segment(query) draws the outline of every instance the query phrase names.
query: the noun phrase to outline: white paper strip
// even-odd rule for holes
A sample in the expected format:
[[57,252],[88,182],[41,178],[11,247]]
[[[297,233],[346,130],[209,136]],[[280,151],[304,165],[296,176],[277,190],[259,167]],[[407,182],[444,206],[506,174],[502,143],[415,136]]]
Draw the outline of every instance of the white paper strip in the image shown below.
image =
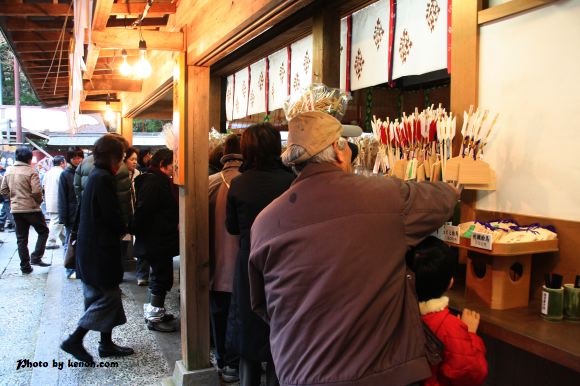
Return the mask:
[[310,35],[291,45],[291,93],[300,92],[312,83],[312,70],[313,40],[312,35]]
[[226,116],[227,121],[229,121],[233,120],[234,93],[234,75],[231,75],[227,77],[227,81],[226,96],[225,102]]
[[238,119],[246,117],[247,115],[249,91],[249,68],[245,68],[235,74],[234,106],[233,113],[233,119]]
[[262,113],[266,111],[266,93],[265,89],[266,83],[266,59],[263,59],[250,66],[250,88],[249,92],[248,115]]
[[268,95],[269,101],[268,109],[271,111],[281,108],[285,99],[288,95],[288,53],[287,48],[284,48],[271,55],[268,57],[269,63],[269,91]]
[[433,71],[447,68],[447,20],[448,0],[406,0],[397,3],[396,16],[396,27],[394,41],[393,66],[393,79],[411,75],[419,75]]
[[351,91],[388,82],[389,66],[388,44],[390,23],[390,4],[388,0],[381,0],[357,12],[352,15],[352,42],[350,68]]
[[346,65],[347,65],[346,61],[347,49],[347,18],[343,18],[341,21],[340,54],[340,89],[345,91],[346,87],[346,72],[347,70]]

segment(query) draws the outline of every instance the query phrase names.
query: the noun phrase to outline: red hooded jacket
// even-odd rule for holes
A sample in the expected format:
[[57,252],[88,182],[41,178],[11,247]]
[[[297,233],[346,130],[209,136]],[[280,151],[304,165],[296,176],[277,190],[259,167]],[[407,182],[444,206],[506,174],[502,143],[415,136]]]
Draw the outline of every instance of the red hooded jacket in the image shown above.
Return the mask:
[[425,381],[425,386],[475,386],[483,384],[488,372],[487,362],[485,356],[486,350],[482,339],[474,333],[469,332],[466,324],[457,317],[451,314],[447,308],[448,298],[444,297],[439,299],[433,299],[428,302],[421,303],[421,311],[423,320],[445,346],[443,360],[438,366],[432,368],[432,377]]

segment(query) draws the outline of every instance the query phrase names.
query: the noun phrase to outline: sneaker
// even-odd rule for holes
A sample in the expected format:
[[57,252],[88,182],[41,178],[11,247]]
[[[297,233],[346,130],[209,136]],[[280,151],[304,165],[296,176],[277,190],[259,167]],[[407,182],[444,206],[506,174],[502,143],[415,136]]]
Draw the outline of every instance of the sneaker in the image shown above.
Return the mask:
[[27,266],[29,267],[23,268],[21,270],[22,274],[29,274],[33,272],[33,268],[31,266]]
[[146,324],[148,329],[153,331],[164,332],[174,332],[177,330],[177,326],[173,322],[167,321],[153,322],[148,320]]
[[40,260],[35,261],[31,261],[30,264],[33,265],[44,267],[52,266],[51,265],[51,264],[43,262],[43,261],[39,259]]
[[71,274],[67,276],[68,279],[75,280],[76,278],[76,272],[72,272]]
[[147,286],[149,283],[149,281],[145,279],[138,279],[137,281],[137,285],[140,286]]
[[221,369],[221,376],[222,380],[226,383],[231,383],[240,381],[239,380],[239,370],[228,366],[225,366],[225,367]]
[[53,245],[47,245],[46,248],[48,250],[52,250],[61,248],[60,247],[60,246],[56,244],[51,244]]

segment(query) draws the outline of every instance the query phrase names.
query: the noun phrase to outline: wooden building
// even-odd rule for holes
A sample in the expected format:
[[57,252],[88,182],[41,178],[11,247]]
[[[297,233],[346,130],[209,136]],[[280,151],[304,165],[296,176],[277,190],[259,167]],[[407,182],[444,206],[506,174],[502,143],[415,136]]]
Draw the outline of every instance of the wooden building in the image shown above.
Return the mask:
[[[172,118],[181,138],[178,150],[180,166],[176,179],[180,184],[182,361],[175,369],[176,384],[216,384],[216,372],[209,369],[208,252],[207,174],[208,164],[208,129],[224,127],[227,115],[225,109],[228,76],[311,34],[312,38],[312,80],[336,87],[340,86],[341,19],[375,2],[371,0],[154,0],[76,0],[74,8],[66,1],[0,1],[0,25],[41,101],[47,106],[69,104],[71,123],[78,111],[103,111],[108,103],[119,114],[121,133],[131,141],[133,117]],[[451,74],[448,88],[437,97],[462,119],[462,112],[479,103],[502,114],[503,123],[500,151],[489,156],[498,174],[497,193],[484,194],[466,191],[462,198],[462,218],[467,219],[507,216],[527,222],[553,223],[559,231],[559,252],[533,256],[529,307],[506,311],[482,310],[481,332],[487,339],[491,371],[489,385],[514,384],[539,385],[577,381],[580,371],[580,326],[567,322],[553,325],[540,319],[538,305],[543,274],[552,271],[563,273],[567,283],[580,273],[580,209],[575,198],[580,175],[574,161],[572,143],[578,143],[579,122],[564,110],[578,105],[580,49],[578,45],[580,0],[464,0],[452,2],[452,38],[449,67]],[[125,52],[129,63],[139,61],[139,40],[146,40],[146,54],[154,72],[151,77],[136,79],[122,76],[119,71]],[[451,300],[456,306],[482,307],[464,299],[461,288]],[[382,115],[381,104],[393,103],[386,85],[375,109]],[[354,98],[358,109],[365,107],[362,94]],[[361,113],[354,112],[353,119],[361,118]],[[401,109],[412,108],[408,101]]]

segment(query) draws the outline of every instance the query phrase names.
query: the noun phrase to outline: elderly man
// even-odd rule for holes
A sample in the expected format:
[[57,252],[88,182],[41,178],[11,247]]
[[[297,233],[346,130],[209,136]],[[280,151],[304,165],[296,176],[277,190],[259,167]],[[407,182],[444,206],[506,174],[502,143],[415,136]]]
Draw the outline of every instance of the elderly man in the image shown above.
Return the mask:
[[282,157],[283,162],[301,173],[290,188],[261,212],[253,226],[249,267],[252,308],[270,322],[270,340],[273,358],[281,385],[319,385],[346,386],[407,385],[429,377],[430,369],[423,350],[425,342],[414,287],[414,277],[406,268],[405,255],[409,247],[416,245],[450,218],[458,198],[458,191],[444,183],[420,183],[406,182],[393,178],[367,178],[348,173],[351,168],[351,150],[341,136],[341,123],[325,113],[309,112],[295,117],[289,124],[288,148]]
[[59,249],[58,239],[64,245],[65,238],[64,225],[59,221],[58,208],[59,184],[61,175],[66,165],[65,158],[62,156],[55,156],[52,161],[53,166],[45,175],[43,182],[43,186],[45,194],[45,202],[47,215],[50,220],[49,227],[49,235],[46,247],[46,249]]

